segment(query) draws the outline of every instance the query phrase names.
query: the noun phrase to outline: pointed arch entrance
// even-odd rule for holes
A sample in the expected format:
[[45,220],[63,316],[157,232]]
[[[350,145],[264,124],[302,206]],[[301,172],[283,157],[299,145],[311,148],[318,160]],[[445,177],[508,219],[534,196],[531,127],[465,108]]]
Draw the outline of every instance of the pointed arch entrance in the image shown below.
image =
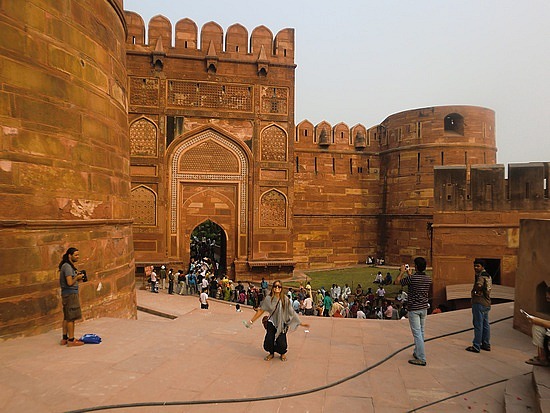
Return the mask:
[[227,272],[226,254],[227,248],[227,237],[223,228],[218,225],[214,222],[210,220],[206,220],[195,228],[192,232],[190,240],[190,257],[199,260],[206,257],[214,264],[213,271],[215,275],[226,274]]
[[202,223],[208,220],[216,223],[226,235],[225,258],[228,276],[234,278],[236,265],[241,262],[247,262],[248,250],[248,213],[250,178],[249,174],[250,150],[240,142],[216,127],[210,127],[186,134],[172,143],[169,163],[170,183],[168,216],[170,232],[169,247],[169,255],[174,259],[180,259],[185,263],[189,261],[191,253],[189,240],[194,229]]

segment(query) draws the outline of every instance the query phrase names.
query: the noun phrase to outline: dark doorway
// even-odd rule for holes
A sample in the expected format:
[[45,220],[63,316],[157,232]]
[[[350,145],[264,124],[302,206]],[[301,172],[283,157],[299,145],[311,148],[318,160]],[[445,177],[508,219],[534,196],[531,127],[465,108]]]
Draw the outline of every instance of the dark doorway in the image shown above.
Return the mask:
[[500,259],[482,258],[485,261],[486,265],[485,264],[485,269],[489,274],[492,278],[492,283],[495,284],[500,285],[501,283],[501,261]]
[[227,273],[226,255],[227,241],[224,230],[218,225],[210,220],[208,220],[195,227],[191,235],[190,242],[190,258],[197,260],[207,257],[215,263],[214,268],[216,276]]

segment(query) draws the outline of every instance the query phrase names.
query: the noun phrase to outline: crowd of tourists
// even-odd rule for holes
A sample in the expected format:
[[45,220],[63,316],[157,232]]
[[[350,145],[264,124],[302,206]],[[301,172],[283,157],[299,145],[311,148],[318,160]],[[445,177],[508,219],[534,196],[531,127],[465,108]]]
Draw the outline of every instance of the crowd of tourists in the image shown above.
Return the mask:
[[369,286],[365,291],[359,283],[353,291],[347,283],[342,287],[334,283],[329,290],[322,287],[318,291],[313,291],[308,281],[305,286],[301,286],[297,289],[289,288],[287,293],[296,312],[301,315],[345,318],[376,319],[399,319],[406,316],[407,293],[401,289],[394,300],[387,299],[382,286],[375,293]]
[[250,283],[246,286],[240,281],[234,282],[225,275],[217,276],[215,270],[216,266],[216,262],[210,258],[204,257],[200,259],[191,258],[188,270],[186,271],[180,269],[176,271],[172,268],[168,269],[163,265],[159,268],[152,266],[146,267],[147,287],[152,293],[159,293],[159,290],[168,289],[168,294],[189,295],[199,295],[204,291],[208,297],[254,307],[258,307],[265,296],[267,295],[268,284],[263,278],[259,288]]
[[[305,285],[301,285],[297,288],[288,288],[285,293],[288,297],[296,313],[300,315],[346,318],[375,319],[400,319],[406,316],[407,293],[401,289],[393,301],[387,298],[383,285],[391,283],[391,275],[387,274],[385,279],[379,271],[374,282],[380,284],[376,292],[370,287],[365,289],[359,284],[352,289],[347,283],[343,287],[335,283],[328,290],[323,287],[317,290],[313,290],[309,281]],[[207,256],[199,259],[192,258],[187,271],[181,270],[167,269],[164,265],[159,268],[149,267],[147,274],[151,292],[158,293],[160,289],[168,289],[168,294],[191,295],[199,295],[204,292],[208,297],[257,308],[268,293],[269,285],[264,277],[258,286],[251,283],[234,282],[223,275],[219,276],[215,274],[216,262]],[[201,306],[206,306],[202,299]]]

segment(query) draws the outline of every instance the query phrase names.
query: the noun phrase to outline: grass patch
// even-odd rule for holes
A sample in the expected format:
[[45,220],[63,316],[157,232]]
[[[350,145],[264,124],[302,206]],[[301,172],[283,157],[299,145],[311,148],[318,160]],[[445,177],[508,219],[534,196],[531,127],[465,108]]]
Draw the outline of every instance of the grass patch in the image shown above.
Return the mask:
[[[399,275],[399,269],[393,269],[372,267],[366,266],[344,268],[340,269],[313,271],[306,271],[307,279],[311,284],[313,290],[317,290],[323,287],[327,290],[330,290],[332,284],[337,284],[342,287],[347,283],[351,288],[353,294],[358,284],[360,284],[365,292],[370,287],[374,293],[378,288],[378,284],[373,283],[376,274],[381,271],[384,278],[387,272],[391,273],[393,281]],[[391,298],[395,298],[401,288],[400,285],[392,285],[383,285],[386,292],[386,297]],[[285,282],[285,286],[293,287],[299,287],[300,282]],[[431,276],[431,271],[426,273]]]

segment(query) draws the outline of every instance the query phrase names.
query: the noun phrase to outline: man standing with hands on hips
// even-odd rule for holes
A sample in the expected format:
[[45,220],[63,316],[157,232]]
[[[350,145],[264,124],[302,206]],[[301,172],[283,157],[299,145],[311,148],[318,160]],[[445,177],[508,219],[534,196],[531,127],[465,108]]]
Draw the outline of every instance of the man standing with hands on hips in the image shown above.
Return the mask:
[[399,274],[393,284],[400,284],[403,286],[408,286],[408,317],[411,330],[414,340],[415,348],[413,354],[413,359],[408,361],[410,364],[422,366],[426,366],[426,359],[424,341],[424,330],[427,314],[429,294],[432,283],[431,279],[425,272],[427,265],[425,258],[421,257],[414,258],[415,270],[414,274],[408,265],[402,265]]
[[475,259],[474,263],[475,279],[471,293],[472,309],[474,332],[474,339],[472,345],[466,348],[466,351],[480,353],[480,350],[491,351],[490,340],[489,312],[491,308],[491,300],[490,296],[492,287],[492,279],[485,269],[485,261],[481,259]]

